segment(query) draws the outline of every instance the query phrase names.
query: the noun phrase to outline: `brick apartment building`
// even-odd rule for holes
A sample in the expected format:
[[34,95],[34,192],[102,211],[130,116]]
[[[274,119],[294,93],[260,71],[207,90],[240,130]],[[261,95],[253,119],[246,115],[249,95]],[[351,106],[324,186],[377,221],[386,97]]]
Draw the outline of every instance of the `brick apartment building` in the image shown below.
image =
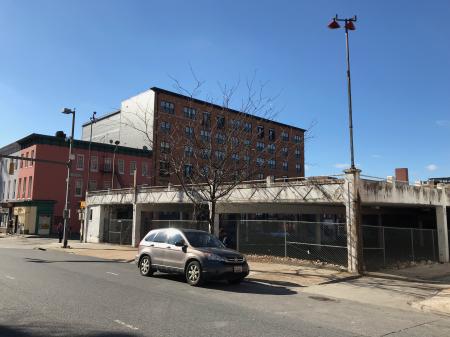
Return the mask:
[[[61,221],[65,202],[67,168],[65,164],[68,158],[68,142],[63,133],[58,136],[52,136],[37,134],[31,134],[0,149],[0,154],[20,157],[24,159],[16,159],[0,158],[0,225],[3,231],[11,219],[16,229],[18,224],[24,224],[25,233],[45,235],[55,232],[55,226]],[[151,170],[151,151],[139,149],[94,142],[91,145],[91,161],[89,179],[88,183],[88,171],[89,141],[74,140],[73,149],[74,158],[71,168],[71,176],[69,192],[70,224],[73,233],[79,234],[80,224],[77,213],[81,200],[84,200],[86,190],[109,189],[114,181],[114,188],[132,186],[134,177],[133,172],[137,169],[137,184],[150,184]],[[49,160],[63,163],[59,164],[26,160],[28,158]],[[112,175],[114,158],[114,178]]]
[[[107,143],[111,139],[118,139],[123,145],[140,149],[147,148],[152,149],[152,170],[154,174],[151,185],[165,185],[169,182],[177,184],[178,178],[169,172],[168,152],[172,157],[183,159],[199,148],[192,148],[193,138],[197,138],[204,142],[209,142],[209,154],[220,156],[224,141],[231,130],[240,130],[232,140],[242,148],[246,147],[247,151],[233,154],[236,160],[246,160],[250,167],[256,168],[251,175],[250,179],[263,179],[267,176],[282,177],[304,177],[304,129],[284,124],[271,120],[185,96],[159,88],[154,87],[122,102],[121,109],[97,119],[93,126],[92,139],[97,142]],[[82,140],[89,140],[91,122],[83,124]],[[193,168],[190,164],[185,164],[186,173]]]

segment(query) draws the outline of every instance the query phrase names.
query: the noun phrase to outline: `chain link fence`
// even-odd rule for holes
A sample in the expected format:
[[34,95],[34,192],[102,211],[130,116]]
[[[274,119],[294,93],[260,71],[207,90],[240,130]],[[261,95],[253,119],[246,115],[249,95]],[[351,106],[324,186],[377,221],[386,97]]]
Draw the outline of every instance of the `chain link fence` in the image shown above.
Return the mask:
[[315,260],[319,260],[334,264],[347,265],[347,254],[346,233],[345,224],[340,223],[296,221],[278,221],[244,220],[237,222],[236,237],[236,247],[240,252],[248,254],[269,255],[301,259]]
[[107,233],[108,237],[107,238],[109,243],[113,243],[123,245],[131,245],[132,239],[132,227],[133,219],[110,219]]
[[[235,239],[235,248],[245,254],[267,255],[310,260],[318,260],[329,263],[347,266],[347,236],[345,223],[271,220],[242,220],[233,222],[236,229],[232,235]],[[433,229],[406,228],[371,226],[362,226],[363,246],[365,264],[368,269],[374,269],[406,262],[437,261],[438,257],[437,232]],[[221,226],[231,228],[230,223],[222,222]]]
[[364,258],[366,267],[370,269],[394,265],[407,262],[432,261],[437,261],[438,257],[438,248],[437,233],[435,229],[404,228],[372,226],[363,226],[363,238]]

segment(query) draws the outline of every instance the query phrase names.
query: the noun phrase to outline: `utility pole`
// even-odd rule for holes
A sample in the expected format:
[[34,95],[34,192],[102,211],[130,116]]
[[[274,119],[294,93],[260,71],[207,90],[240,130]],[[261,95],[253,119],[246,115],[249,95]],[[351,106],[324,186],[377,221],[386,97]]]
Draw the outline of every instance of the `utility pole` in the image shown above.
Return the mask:
[[69,156],[67,164],[66,192],[65,201],[65,205],[63,213],[64,222],[63,243],[63,248],[67,248],[68,235],[69,229],[69,215],[68,200],[69,196],[70,178],[70,173],[72,161],[72,151],[74,134],[75,118],[75,109],[64,108],[62,113],[67,114],[72,114],[72,124],[70,141],[69,146]]
[[[112,169],[111,184],[111,189],[114,189],[114,183],[115,165],[115,159],[117,148],[120,143],[121,142],[117,140],[114,142],[115,146],[113,153]],[[110,144],[113,144],[113,140],[110,140]]]
[[86,200],[86,195],[89,189],[90,174],[91,168],[91,153],[92,133],[93,125],[96,121],[96,119],[95,117],[96,113],[95,110],[90,118],[91,123],[90,124],[90,137],[88,151],[88,165],[87,182],[85,192],[85,198]]

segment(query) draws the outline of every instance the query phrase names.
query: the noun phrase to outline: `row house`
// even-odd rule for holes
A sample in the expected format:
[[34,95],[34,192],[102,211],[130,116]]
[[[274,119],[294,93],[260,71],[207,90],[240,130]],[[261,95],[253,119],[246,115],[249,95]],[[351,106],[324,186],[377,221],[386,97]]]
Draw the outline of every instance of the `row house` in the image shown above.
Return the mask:
[[[4,230],[8,225],[12,225],[15,231],[19,225],[24,225],[25,233],[47,235],[55,232],[55,228],[59,222],[63,222],[63,211],[65,204],[66,183],[69,143],[64,133],[58,132],[56,136],[32,134],[0,149],[0,154],[17,157],[16,159],[6,158],[0,159],[0,227]],[[69,203],[71,233],[79,233],[80,225],[77,213],[80,207],[80,202],[84,200],[87,191],[106,189],[129,187],[134,184],[134,174],[135,170],[137,184],[142,185],[150,184],[152,178],[151,151],[115,145],[77,140],[73,140],[72,163],[70,170]]]

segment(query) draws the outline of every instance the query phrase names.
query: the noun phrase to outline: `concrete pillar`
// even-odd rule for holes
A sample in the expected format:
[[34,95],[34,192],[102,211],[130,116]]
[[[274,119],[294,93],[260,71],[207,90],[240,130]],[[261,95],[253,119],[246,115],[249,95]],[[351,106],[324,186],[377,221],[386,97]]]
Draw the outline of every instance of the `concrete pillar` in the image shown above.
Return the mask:
[[85,210],[83,224],[83,242],[86,243],[87,241],[88,231],[89,221],[90,209],[89,205],[86,205]]
[[436,207],[436,213],[437,233],[438,237],[439,259],[440,262],[449,262],[449,248],[448,229],[447,208],[449,200],[447,197],[447,191],[444,185],[438,186],[442,192],[442,198],[441,196],[442,205]]
[[219,218],[220,220],[219,214],[217,211],[214,216],[214,235],[218,237],[219,235]]
[[360,170],[356,169],[350,169],[345,171],[345,183],[344,190],[346,213],[347,240],[348,260],[348,271],[352,273],[361,273],[363,269],[362,244],[361,223],[361,202],[359,192],[359,188]]
[[141,229],[141,221],[142,205],[140,204],[134,203],[133,206],[133,216],[132,237],[132,245],[133,247],[137,247],[141,239],[140,237]]

